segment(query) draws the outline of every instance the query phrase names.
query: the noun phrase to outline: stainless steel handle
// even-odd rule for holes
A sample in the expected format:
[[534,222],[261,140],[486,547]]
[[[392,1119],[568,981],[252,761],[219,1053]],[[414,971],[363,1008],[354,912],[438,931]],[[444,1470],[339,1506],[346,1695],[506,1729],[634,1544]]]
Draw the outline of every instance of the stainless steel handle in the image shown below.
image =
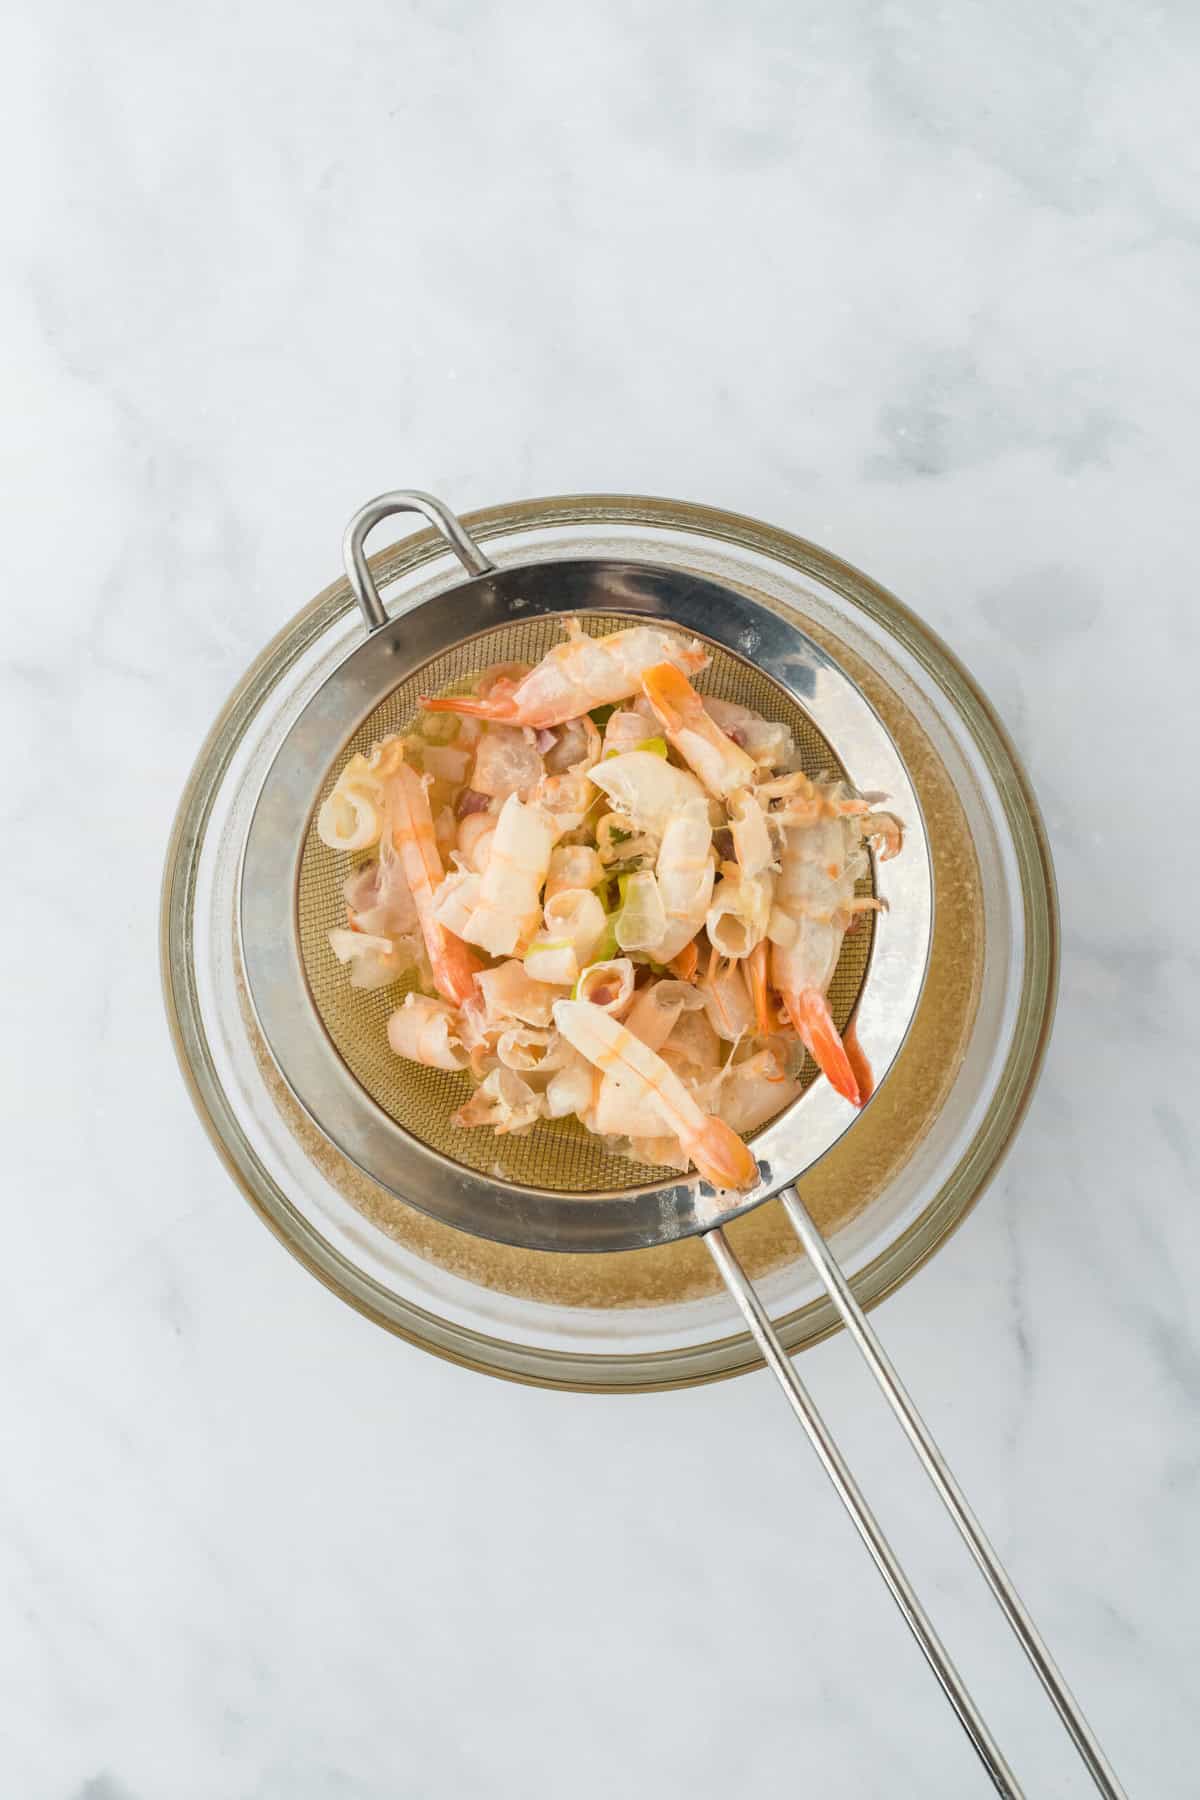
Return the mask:
[[[1097,1789],[1108,1800],[1127,1800],[1124,1791],[976,1517],[852,1291],[848,1280],[794,1188],[782,1194],[784,1209],[838,1313],[859,1348],[1062,1719]],[[768,1365],[778,1381],[986,1769],[998,1793],[1020,1799],[1022,1792],[971,1698],[781,1342],[760,1299],[721,1229],[709,1232],[704,1240]]]
[[722,1229],[716,1228],[703,1238],[767,1363],[779,1383],[907,1623],[985,1767],[997,1793],[1007,1800],[1025,1800],[1024,1793],[969,1693],[962,1678],[906,1576],[878,1522],[773,1327],[770,1318]]
[[343,541],[343,557],[348,580],[361,608],[369,633],[387,623],[387,615],[365,555],[365,539],[376,524],[395,513],[417,512],[439,531],[472,576],[490,573],[496,567],[481,550],[453,512],[434,496],[417,490],[397,490],[376,497],[360,508],[347,525]]
[[789,1189],[782,1196],[785,1211],[828,1294],[913,1447],[1067,1729],[1099,1792],[1109,1800],[1126,1800],[1125,1793],[1024,1604],[859,1303],[845,1275],[795,1189]]

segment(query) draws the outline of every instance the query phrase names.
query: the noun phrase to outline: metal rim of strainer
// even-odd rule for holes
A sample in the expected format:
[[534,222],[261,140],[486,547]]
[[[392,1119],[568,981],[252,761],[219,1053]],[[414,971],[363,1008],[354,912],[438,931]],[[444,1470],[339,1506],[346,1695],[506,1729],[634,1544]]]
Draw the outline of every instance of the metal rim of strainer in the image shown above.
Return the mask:
[[282,741],[260,788],[242,853],[238,930],[250,1001],[280,1075],[315,1126],[363,1172],[405,1202],[460,1230],[534,1250],[582,1252],[649,1248],[713,1229],[760,1204],[794,1182],[837,1142],[854,1121],[855,1111],[821,1079],[752,1139],[760,1179],[750,1191],[731,1196],[694,1177],[577,1195],[490,1179],[430,1148],[384,1112],[349,1071],[324,1029],[308,986],[299,937],[296,899],[302,850],[320,787],[354,732],[393,688],[457,645],[527,617],[606,614],[668,622],[767,672],[789,701],[811,716],[860,790],[885,792],[907,828],[903,855],[875,865],[875,891],[886,906],[855,1016],[858,1039],[880,1086],[899,1052],[920,1000],[932,937],[933,889],[928,840],[915,788],[887,728],[857,684],[797,624],[741,592],[682,570],[618,560],[574,559],[495,569],[450,514],[453,531],[425,506],[473,577],[389,620],[368,573],[361,541],[376,519],[405,507],[377,502],[358,515],[347,535],[347,563],[371,630],[315,692]]

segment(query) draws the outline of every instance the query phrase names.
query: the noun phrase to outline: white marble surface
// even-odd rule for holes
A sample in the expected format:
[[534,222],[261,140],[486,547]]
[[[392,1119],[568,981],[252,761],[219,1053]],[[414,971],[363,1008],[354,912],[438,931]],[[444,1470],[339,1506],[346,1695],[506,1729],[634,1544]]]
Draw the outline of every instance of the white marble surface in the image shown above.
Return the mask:
[[[143,0],[25,0],[10,17],[5,72],[3,685],[5,1238],[1,1262],[0,1793],[15,1800],[595,1800],[611,1795],[965,1799],[987,1786],[765,1375],[679,1396],[597,1402],[473,1378],[391,1341],[317,1287],[258,1224],[211,1154],[171,1061],[154,964],[158,872],[173,806],[201,736],[235,678],[276,627],[335,573],[341,524],[362,498],[392,484],[429,486],[460,507],[555,490],[648,490],[740,507],[823,541],[893,586],[947,637],[993,694],[1033,771],[1056,847],[1066,934],[1060,1015],[1045,1077],[1020,1140],[984,1206],[879,1320],[1136,1797],[1196,1793],[1198,1423],[1195,842],[1197,602],[1194,540],[1200,250],[1197,19],[1185,4],[739,5],[252,4],[166,10]],[[805,1363],[1033,1796],[1091,1792],[843,1341]]]

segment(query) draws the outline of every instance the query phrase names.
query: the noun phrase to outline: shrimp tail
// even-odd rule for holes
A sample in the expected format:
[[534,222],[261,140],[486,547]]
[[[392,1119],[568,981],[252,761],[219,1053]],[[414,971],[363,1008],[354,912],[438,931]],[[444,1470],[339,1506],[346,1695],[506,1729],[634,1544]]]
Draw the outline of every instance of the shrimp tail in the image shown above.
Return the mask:
[[513,721],[519,710],[511,692],[494,693],[485,698],[469,695],[451,695],[434,697],[420,696],[420,705],[424,710],[432,712],[448,712],[495,721]]
[[808,988],[796,995],[785,996],[788,1012],[803,1043],[835,1090],[855,1106],[862,1106],[862,1096],[858,1080],[846,1049],[833,1021],[825,996],[817,988]]
[[764,937],[754,948],[747,959],[747,963],[751,992],[754,1004],[757,1032],[761,1035],[768,1035],[774,1030],[768,994],[768,942]]
[[875,1085],[873,1072],[869,1061],[858,1039],[856,1018],[852,1018],[843,1038],[844,1047],[860,1091],[863,1103],[871,1097]]
[[750,1148],[729,1125],[715,1115],[707,1115],[696,1133],[688,1133],[683,1145],[702,1177],[717,1188],[743,1190],[753,1185],[757,1178],[757,1164]]
[[669,730],[677,731],[690,719],[703,712],[702,702],[682,672],[673,663],[663,662],[645,671],[642,676],[643,689],[661,723]]
[[438,937],[436,951],[431,957],[436,986],[443,997],[456,1006],[465,1005],[475,994],[475,978],[487,965],[465,942],[444,927],[434,924]]

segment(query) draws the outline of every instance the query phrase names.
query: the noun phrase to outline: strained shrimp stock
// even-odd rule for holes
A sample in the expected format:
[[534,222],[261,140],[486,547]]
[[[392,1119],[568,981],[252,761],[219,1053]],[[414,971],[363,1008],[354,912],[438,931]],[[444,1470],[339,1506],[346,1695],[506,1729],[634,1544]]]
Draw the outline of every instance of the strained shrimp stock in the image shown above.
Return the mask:
[[479,671],[466,693],[428,697],[411,728],[348,760],[317,817],[318,836],[344,859],[345,923],[329,931],[330,947],[355,986],[398,990],[386,1037],[397,1056],[455,1075],[464,1086],[455,1126],[507,1135],[571,1117],[636,1163],[695,1171],[718,1188],[746,1189],[757,1176],[745,1139],[798,1097],[806,1051],[845,1102],[861,1106],[871,1081],[860,1051],[847,1054],[827,999],[845,935],[876,902],[858,891],[873,846],[884,859],[900,852],[903,827],[829,774],[812,780],[802,769],[788,728],[694,687],[708,659],[700,644],[667,627],[639,626],[594,639],[572,621],[562,642],[533,668],[505,665]]

